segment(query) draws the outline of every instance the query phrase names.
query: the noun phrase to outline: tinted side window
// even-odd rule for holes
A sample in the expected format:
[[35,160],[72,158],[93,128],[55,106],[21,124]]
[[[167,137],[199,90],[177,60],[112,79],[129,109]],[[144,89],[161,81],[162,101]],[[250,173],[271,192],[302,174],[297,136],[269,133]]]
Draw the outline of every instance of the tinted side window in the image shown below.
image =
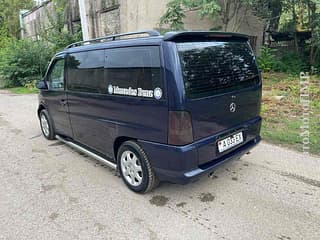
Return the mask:
[[[124,90],[123,93],[118,92],[121,95],[140,96],[142,95],[126,94],[126,90],[133,89],[139,91],[139,89],[148,90],[152,91],[157,88],[163,89],[163,84],[161,80],[160,59],[159,47],[155,46],[148,47],[134,47],[111,49],[106,50],[106,70],[105,74],[106,78],[106,82],[109,86],[108,91],[110,95],[112,92],[112,87],[118,87]],[[154,97],[152,96],[142,96],[145,97]],[[112,93],[117,95],[117,92]]]
[[54,62],[49,74],[47,78],[48,88],[52,90],[64,90],[64,59],[59,59]]
[[93,51],[74,53],[70,54],[68,57],[68,90],[74,91],[94,93],[101,93],[105,92],[106,88],[106,84],[104,82],[104,50],[97,50]]

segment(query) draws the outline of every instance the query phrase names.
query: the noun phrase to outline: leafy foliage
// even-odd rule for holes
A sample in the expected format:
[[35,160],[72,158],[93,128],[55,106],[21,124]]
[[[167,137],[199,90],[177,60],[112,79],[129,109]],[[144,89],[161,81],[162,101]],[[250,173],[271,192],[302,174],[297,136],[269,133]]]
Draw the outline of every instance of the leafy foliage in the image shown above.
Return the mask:
[[1,27],[0,28],[0,46],[4,46],[9,40],[10,38],[8,36],[7,31],[3,26]]
[[275,68],[277,64],[277,60],[275,54],[275,50],[267,47],[262,47],[260,51],[260,54],[258,58],[257,59],[260,70],[261,70],[264,72],[268,72],[275,69]]
[[[40,37],[41,41],[34,42],[30,40],[17,40],[17,36],[19,31],[19,25],[17,25],[19,9],[32,7],[33,0],[21,0],[0,0],[0,42],[1,46],[0,53],[0,75],[3,87],[14,87],[23,86],[27,88],[33,89],[35,84],[36,80],[40,80],[45,71],[51,57],[54,53],[62,49],[70,43],[78,41],[82,39],[80,27],[73,34],[65,29],[66,15],[66,11],[68,7],[68,0],[53,0],[54,11],[52,12],[46,11],[49,20],[49,24],[40,30]],[[7,17],[8,15],[12,14],[14,21]]]
[[279,72],[283,72],[291,74],[298,74],[302,71],[308,71],[309,67],[308,60],[306,56],[300,53],[298,53],[294,51],[287,51],[289,52],[285,52],[281,53],[278,62],[279,63],[275,66],[274,71]]
[[29,84],[35,81],[40,79],[45,71],[52,54],[51,50],[45,43],[40,41],[36,42],[29,40],[11,40],[1,49],[0,54],[0,74],[4,83],[4,87],[9,87],[24,86]]
[[50,44],[53,51],[53,52],[57,52],[60,51],[70,44],[79,41],[81,41],[82,37],[82,35],[81,28],[78,28],[74,34],[71,33],[65,30],[60,31],[62,32],[57,31],[54,29],[44,31],[41,35],[43,39],[44,40]]
[[163,24],[170,24],[171,29],[174,30],[182,30],[183,28],[184,23],[183,22],[183,18],[185,17],[180,1],[172,1],[167,4],[167,10],[165,14],[161,17],[160,22]]
[[[314,6],[312,10],[313,13],[312,18],[311,28],[312,30],[312,36],[310,46],[310,60],[309,58],[311,65],[312,65],[318,68],[320,68],[320,0],[314,0]],[[318,6],[318,8],[315,7]]]
[[68,2],[65,0],[54,0],[53,3],[54,11],[52,13],[46,10],[46,14],[48,18],[49,22],[49,26],[41,30],[41,38],[42,38],[52,45],[53,51],[56,52],[61,50],[71,43],[79,41],[83,38],[82,37],[81,26],[73,34],[65,29],[66,13],[68,6]]
[[258,64],[260,69],[264,72],[282,72],[290,74],[298,74],[302,71],[306,71],[310,68],[307,63],[308,62],[305,56],[294,51],[282,52],[278,52],[277,50],[266,47],[261,47],[260,54],[257,59]]
[[219,11],[221,11],[221,7],[217,0],[171,0],[167,5],[167,10],[165,14],[161,17],[160,22],[162,24],[169,24],[172,30],[181,30],[185,27],[183,21],[186,12],[190,11],[194,11],[199,10],[201,17],[207,16],[213,18],[216,16]]
[[0,29],[5,32],[6,35],[9,36],[14,37],[18,37],[20,28],[19,23],[19,11],[23,9],[31,9],[34,5],[34,1],[32,0],[0,0]]

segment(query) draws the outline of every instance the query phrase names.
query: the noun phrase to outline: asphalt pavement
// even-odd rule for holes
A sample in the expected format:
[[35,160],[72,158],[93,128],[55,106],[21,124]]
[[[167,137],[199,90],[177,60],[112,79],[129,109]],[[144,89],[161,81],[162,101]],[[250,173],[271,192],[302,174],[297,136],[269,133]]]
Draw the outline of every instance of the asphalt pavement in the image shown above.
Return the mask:
[[229,162],[217,168],[212,178],[205,176],[196,182],[186,185],[163,183],[152,192],[144,195],[135,194],[129,190],[115,172],[92,159],[79,153],[58,141],[48,141],[42,136],[36,114],[37,102],[37,95],[16,95],[0,91],[0,239],[65,239],[199,239],[278,239],[283,240],[320,239],[320,157],[307,155],[263,142],[248,155],[236,161]]

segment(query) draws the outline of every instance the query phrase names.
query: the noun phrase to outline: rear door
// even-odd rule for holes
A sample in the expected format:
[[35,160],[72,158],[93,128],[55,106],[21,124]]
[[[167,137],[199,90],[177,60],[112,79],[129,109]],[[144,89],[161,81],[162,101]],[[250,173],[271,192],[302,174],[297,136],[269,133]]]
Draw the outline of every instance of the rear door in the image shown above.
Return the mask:
[[179,56],[182,74],[184,83],[186,99],[186,110],[191,113],[195,140],[224,132],[242,126],[248,121],[253,119],[259,116],[260,109],[261,89],[260,78],[254,55],[248,43],[245,39],[223,39],[206,40],[176,43]]

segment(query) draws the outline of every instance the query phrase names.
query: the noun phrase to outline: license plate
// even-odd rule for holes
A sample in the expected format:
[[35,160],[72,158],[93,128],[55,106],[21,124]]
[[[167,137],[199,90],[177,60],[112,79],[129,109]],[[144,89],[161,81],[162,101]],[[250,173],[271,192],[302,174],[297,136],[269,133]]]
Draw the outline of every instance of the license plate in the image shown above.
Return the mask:
[[220,153],[229,149],[237,145],[238,145],[243,142],[243,136],[242,132],[240,132],[233,135],[219,141],[218,142],[218,149]]

